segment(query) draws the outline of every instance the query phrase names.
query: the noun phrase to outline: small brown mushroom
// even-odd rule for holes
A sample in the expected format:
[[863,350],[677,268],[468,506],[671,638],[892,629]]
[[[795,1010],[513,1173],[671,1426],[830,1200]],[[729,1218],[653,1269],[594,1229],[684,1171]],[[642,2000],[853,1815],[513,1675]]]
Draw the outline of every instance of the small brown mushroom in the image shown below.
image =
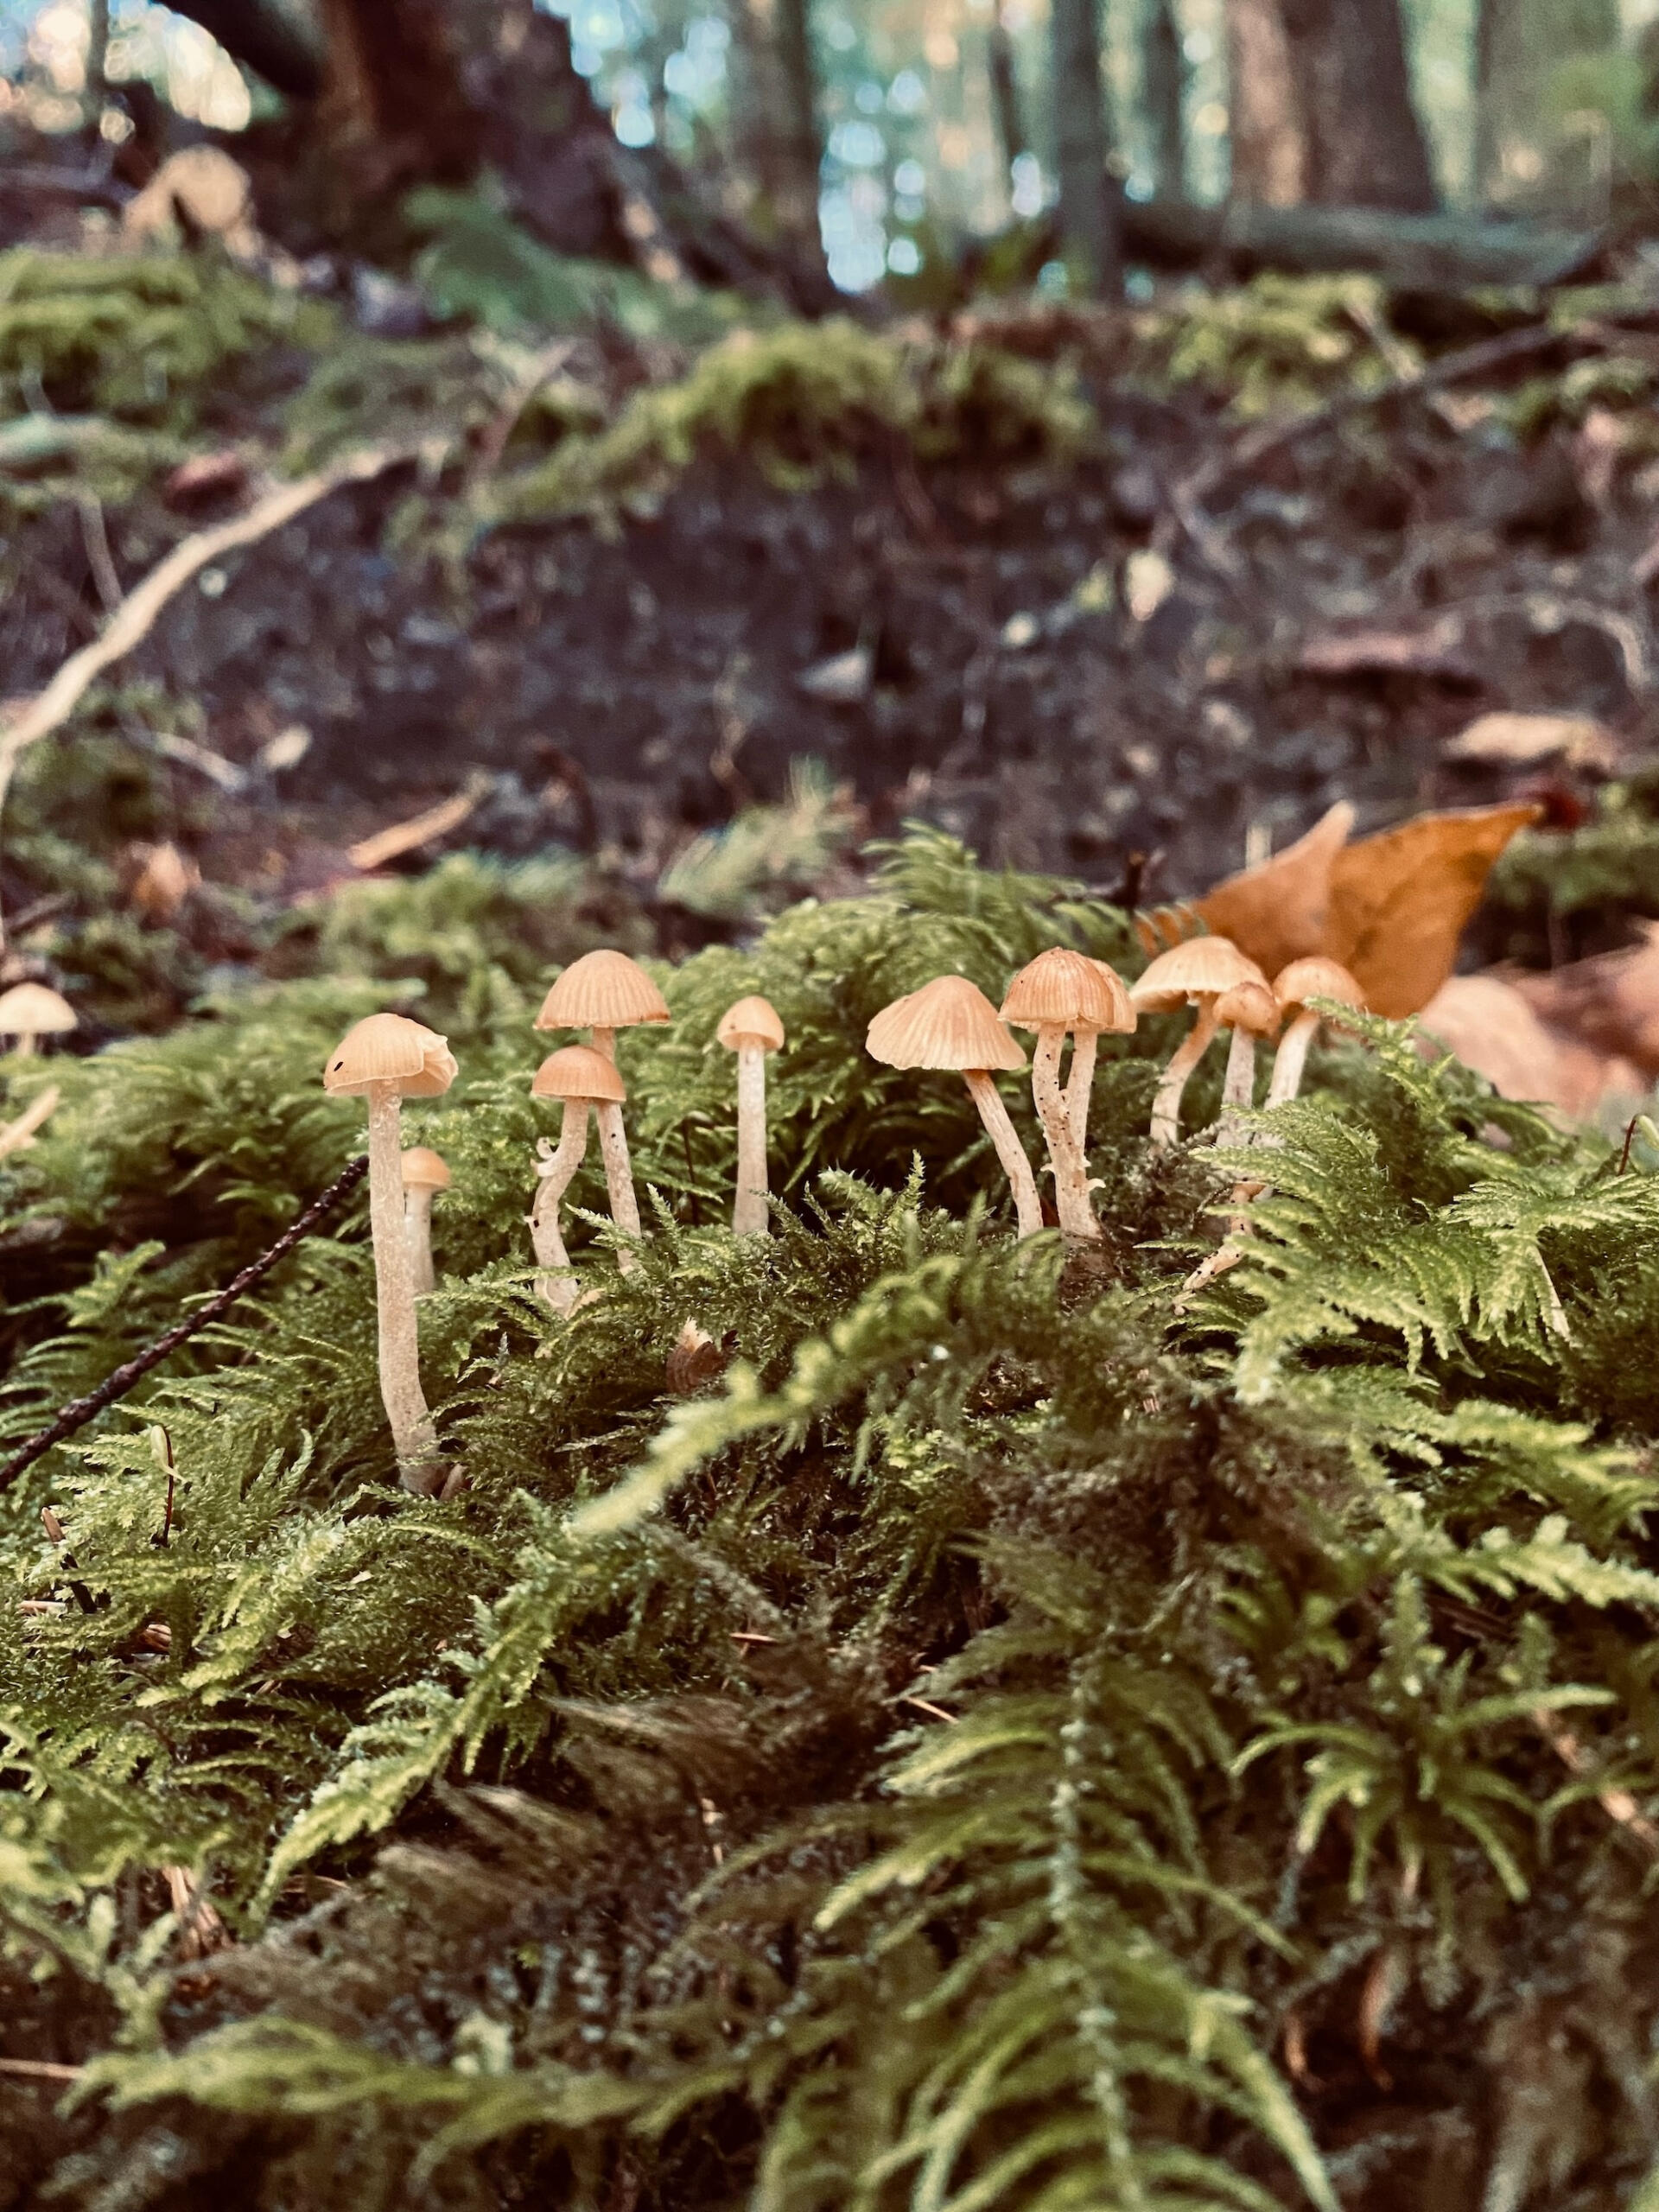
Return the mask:
[[1323,1017],[1305,1004],[1311,998],[1328,999],[1362,1011],[1366,1003],[1363,989],[1347,969],[1324,956],[1310,956],[1291,962],[1276,976],[1272,988],[1282,1016],[1292,1016],[1278,1050],[1266,1103],[1269,1107],[1286,1103],[1298,1095],[1307,1054]]
[[78,1027],[78,1019],[72,1006],[57,991],[35,982],[22,982],[0,993],[0,1035],[16,1036],[18,1058],[33,1055],[39,1037],[68,1033]]
[[404,1210],[399,1126],[403,1096],[437,1096],[448,1090],[458,1071],[445,1039],[405,1017],[383,1013],[365,1018],[349,1031],[324,1067],[324,1087],[330,1096],[367,1097],[370,1202],[378,1322],[378,1369],[382,1394],[404,1487],[431,1496],[442,1485],[435,1431],[422,1390],[418,1359],[418,1338]]
[[1022,1069],[1025,1057],[985,996],[968,978],[942,976],[884,1009],[870,1022],[866,1049],[878,1061],[901,1069],[949,1069],[962,1074],[1007,1177],[1015,1202],[1019,1236],[1022,1239],[1042,1230],[1042,1217],[1033,1170],[988,1071]]
[[753,995],[734,1004],[721,1019],[715,1033],[718,1044],[736,1054],[738,1152],[733,1230],[735,1235],[766,1235],[769,1228],[765,1056],[783,1047],[785,1039],[782,1023],[766,999]]
[[541,1140],[537,1191],[528,1221],[537,1260],[545,1272],[537,1278],[536,1290],[555,1310],[569,1315],[577,1302],[578,1292],[558,1217],[560,1203],[586,1155],[589,1107],[603,1115],[607,1109],[618,1115],[627,1093],[613,1063],[591,1046],[572,1046],[559,1050],[544,1059],[531,1084],[531,1096],[564,1102],[562,1129],[556,1150]]
[[1193,1027],[1167,1064],[1154,1096],[1149,1134],[1154,1148],[1162,1149],[1177,1141],[1184,1085],[1217,1032],[1217,1003],[1224,993],[1243,982],[1267,982],[1254,963],[1226,938],[1206,936],[1186,940],[1156,957],[1130,989],[1130,998],[1139,1012],[1164,1012],[1190,1002],[1197,1010]]
[[1134,1027],[1135,1016],[1121,982],[1114,976],[1115,992],[1095,962],[1077,951],[1056,947],[1038,956],[1013,978],[1001,1010],[1001,1020],[1035,1031],[1037,1041],[1033,1058],[1033,1091],[1055,1178],[1057,1211],[1063,1233],[1077,1240],[1095,1240],[1101,1235],[1090,1200],[1084,1144],[1059,1084],[1058,1064],[1067,1033],[1089,1036],[1091,1058],[1096,1038],[1102,1030]]
[[402,1181],[404,1198],[404,1225],[410,1249],[412,1292],[416,1298],[432,1292],[436,1287],[431,1247],[431,1211],[435,1193],[450,1188],[451,1178],[447,1164],[435,1151],[424,1146],[407,1148],[402,1153]]
[[627,955],[617,950],[601,948],[583,956],[566,968],[549,990],[534,1025],[539,1032],[574,1027],[591,1029],[593,1047],[612,1061],[615,1060],[615,1031],[621,1027],[670,1021],[670,1011],[659,990],[643,969]]
[[1236,1143],[1241,1133],[1237,1116],[1252,1109],[1255,1096],[1255,1057],[1256,1039],[1271,1035],[1279,1025],[1280,1013],[1274,995],[1266,983],[1248,980],[1234,985],[1216,1004],[1217,1027],[1231,1031],[1221,1104],[1220,1143]]

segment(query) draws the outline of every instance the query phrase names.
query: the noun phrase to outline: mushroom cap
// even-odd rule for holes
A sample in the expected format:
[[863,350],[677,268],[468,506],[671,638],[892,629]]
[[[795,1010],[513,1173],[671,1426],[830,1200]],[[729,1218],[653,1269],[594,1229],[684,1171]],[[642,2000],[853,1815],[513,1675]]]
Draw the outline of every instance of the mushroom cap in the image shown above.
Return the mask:
[[588,952],[566,968],[549,990],[534,1025],[540,1032],[567,1027],[615,1028],[670,1020],[670,1011],[659,990],[639,963],[620,950],[603,949]]
[[1066,948],[1054,948],[1039,954],[1017,974],[1009,985],[1000,1013],[1002,1020],[1032,1029],[1059,1024],[1069,1030],[1127,1032],[1135,1028],[1136,1018],[1124,986],[1109,966]]
[[22,982],[0,993],[0,1034],[32,1035],[69,1032],[78,1027],[78,1018],[67,1001],[54,989],[35,982]]
[[459,1071],[444,1038],[404,1016],[384,1012],[364,1019],[350,1030],[325,1065],[324,1089],[333,1096],[364,1096],[374,1084],[391,1083],[404,1096],[435,1096],[448,1091]]
[[428,1147],[419,1146],[405,1148],[402,1154],[402,1179],[404,1190],[440,1191],[450,1188],[452,1179],[447,1163],[436,1151]]
[[900,1069],[947,1069],[960,1071],[1019,1069],[1025,1065],[1024,1055],[987,997],[966,977],[945,975],[898,1000],[875,1016],[868,1031],[866,1050],[877,1060]]
[[1116,1003],[1121,996],[1122,1017],[1113,1027],[1115,1031],[1122,1033],[1132,1033],[1138,1026],[1138,1016],[1128,987],[1109,963],[1090,956],[1090,964],[1099,970]]
[[1240,982],[1267,982],[1258,966],[1229,940],[1214,935],[1190,938],[1156,957],[1129,990],[1135,1008],[1147,1012],[1168,1011],[1185,1002],[1219,996]]
[[1309,998],[1316,997],[1333,1000],[1361,1011],[1366,1005],[1363,991],[1355,977],[1340,963],[1324,956],[1314,955],[1295,959],[1281,969],[1273,982],[1273,993],[1283,1014],[1301,1007]]
[[627,1092],[615,1065],[604,1054],[588,1046],[570,1046],[556,1051],[544,1059],[532,1081],[531,1094],[534,1097],[594,1103],[626,1102]]
[[734,1052],[741,1045],[759,1045],[768,1052],[781,1049],[786,1041],[784,1028],[775,1010],[764,996],[750,995],[734,1003],[721,1018],[715,1033],[718,1044]]
[[1217,1001],[1216,1013],[1219,1026],[1244,1031],[1254,1037],[1270,1036],[1278,1027],[1281,1013],[1273,990],[1266,983],[1248,980],[1234,985]]

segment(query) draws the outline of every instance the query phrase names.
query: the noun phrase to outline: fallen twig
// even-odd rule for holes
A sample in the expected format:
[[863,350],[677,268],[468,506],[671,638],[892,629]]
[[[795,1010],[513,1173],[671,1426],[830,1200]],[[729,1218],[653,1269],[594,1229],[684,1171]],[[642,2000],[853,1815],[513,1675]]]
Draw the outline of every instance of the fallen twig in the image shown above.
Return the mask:
[[[240,516],[187,537],[118,605],[99,636],[65,661],[45,688],[29,702],[0,735],[0,814],[17,760],[23,751],[67,721],[96,678],[141,642],[170,601],[189,580],[217,558],[263,539],[336,489],[370,480],[411,455],[408,448],[376,447],[353,450],[327,468],[276,487]],[[4,948],[3,918],[0,916],[0,949]]]
[[84,2078],[86,2069],[82,2067],[50,2062],[0,2057],[0,2073],[44,2081],[77,2082]]
[[343,1202],[367,1171],[367,1156],[359,1156],[318,1197],[273,1245],[244,1268],[206,1305],[123,1364],[92,1391],[62,1408],[48,1427],[31,1437],[0,1470],[0,1491],[9,1487],[28,1467],[121,1398],[183,1342],[219,1318]]
[[56,1108],[61,1095],[60,1087],[54,1083],[42,1090],[17,1119],[0,1128],[0,1158],[31,1145],[35,1134]]
[[[1621,1789],[1611,1788],[1597,1789],[1597,1800],[1607,1815],[1639,1841],[1651,1857],[1659,1858],[1659,1827],[1643,1814],[1633,1795]],[[1541,1708],[1532,1713],[1535,1727],[1569,1771],[1576,1777],[1586,1776],[1591,1764],[1579,1739],[1548,1710]]]
[[375,833],[348,848],[346,855],[353,866],[366,872],[380,867],[459,827],[474,810],[491,786],[492,778],[479,773],[470,778],[461,791],[414,817]]

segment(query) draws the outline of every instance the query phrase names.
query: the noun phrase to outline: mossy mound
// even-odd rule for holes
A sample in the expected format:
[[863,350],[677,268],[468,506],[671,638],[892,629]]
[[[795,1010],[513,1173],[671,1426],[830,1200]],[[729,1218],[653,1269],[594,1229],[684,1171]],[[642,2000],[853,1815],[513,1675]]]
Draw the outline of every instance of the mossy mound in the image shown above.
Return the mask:
[[[622,1275],[590,1162],[575,1258],[596,1299],[566,1322],[535,1299],[522,1220],[532,1173],[535,988],[502,963],[442,986],[462,1081],[408,1122],[451,1162],[422,1339],[429,1395],[468,1489],[440,1504],[396,1490],[373,1373],[373,1298],[361,1214],[303,1248],[247,1309],[8,1493],[0,1542],[5,2059],[88,2069],[71,2082],[11,2067],[0,2097],[0,2167],[17,2195],[74,2204],[729,2208],[1365,2207],[1410,2200],[1609,2207],[1652,2183],[1650,1808],[1659,1796],[1651,1513],[1659,1193],[1649,1161],[1564,1135],[1381,1023],[1324,1059],[1313,1096],[1281,1110],[1244,1258],[1184,1313],[1177,1294],[1244,1158],[1145,1149],[1146,1107],[1167,1023],[1103,1046],[1091,1137],[1105,1244],[1095,1264],[1011,1241],[995,1168],[961,1085],[876,1067],[861,1051],[871,1013],[932,973],[958,969],[990,988],[1057,939],[1135,966],[1125,918],[1058,882],[983,874],[942,838],[892,852],[868,899],[789,910],[747,951],[720,947],[659,973],[675,1020],[622,1043],[648,1236]],[[52,1067],[67,1096],[36,1149],[4,1162],[10,1438],[106,1370],[291,1216],[362,1142],[357,1112],[321,1094],[323,1053],[386,986],[332,977],[230,1001],[162,1039]],[[725,1004],[762,989],[791,1038],[772,1064],[773,1235],[730,1237],[732,1062],[713,1040]],[[667,1360],[688,1319],[711,1340],[698,1395],[671,1394]],[[199,1884],[237,1942],[216,1950]],[[13,1104],[49,1071],[11,1066]],[[1005,1090],[1033,1153],[1028,1099]]]

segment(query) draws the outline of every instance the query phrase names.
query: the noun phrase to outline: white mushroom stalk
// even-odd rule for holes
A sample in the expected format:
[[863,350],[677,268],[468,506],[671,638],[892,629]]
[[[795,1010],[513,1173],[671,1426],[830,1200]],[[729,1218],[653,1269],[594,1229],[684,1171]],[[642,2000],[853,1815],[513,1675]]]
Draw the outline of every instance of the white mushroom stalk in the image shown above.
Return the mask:
[[1275,978],[1272,988],[1281,1014],[1291,1017],[1277,1052],[1266,1103],[1269,1107],[1284,1103],[1298,1096],[1308,1053],[1324,1017],[1305,1001],[1316,997],[1363,1011],[1366,1003],[1363,989],[1353,976],[1339,963],[1322,956],[1311,956],[1290,963]]
[[1243,1132],[1240,1117],[1254,1107],[1256,1039],[1269,1035],[1278,1025],[1279,1009],[1273,994],[1267,985],[1247,982],[1236,985],[1217,1002],[1217,1022],[1231,1032],[1222,1096],[1219,1140],[1224,1146],[1238,1142]]
[[[1090,1198],[1088,1172],[1081,1131],[1059,1082],[1059,1061],[1068,1033],[1088,1033],[1091,1061],[1095,1039],[1101,1029],[1132,1029],[1135,1019],[1121,982],[1096,963],[1069,949],[1057,948],[1040,954],[1014,976],[1000,1012],[1002,1020],[1036,1031],[1033,1058],[1033,1093],[1054,1173],[1057,1211],[1063,1234],[1075,1242],[1097,1241],[1101,1234]],[[1082,1118],[1086,1122],[1086,1097],[1079,1100]]]
[[[1096,1071],[1100,1030],[1083,1024],[1074,1030],[1072,1056],[1065,1090],[1067,1112],[1077,1141],[1086,1154],[1092,1085]],[[1090,964],[1097,970],[1116,1005],[1121,995],[1121,1018],[1111,1026],[1116,1033],[1132,1033],[1137,1024],[1136,1013],[1121,978],[1107,962],[1090,957]]]
[[989,1002],[971,982],[961,976],[944,976],[893,1002],[873,1019],[867,1035],[867,1051],[877,1060],[897,1068],[950,1070],[961,1073],[1006,1174],[1014,1201],[1020,1239],[1039,1234],[1044,1225],[1033,1173],[989,1071],[1023,1068],[1025,1057]]
[[436,1287],[431,1238],[433,1199],[438,1192],[449,1187],[451,1179],[446,1164],[439,1154],[427,1147],[415,1147],[403,1152],[401,1167],[404,1201],[404,1227],[410,1254],[412,1292],[416,1298],[430,1294]]
[[717,1043],[735,1054],[737,1071],[737,1160],[733,1234],[766,1236],[769,1231],[766,1055],[784,1046],[785,1034],[776,1012],[764,997],[751,996],[736,1002],[721,1019],[716,1032]]
[[1173,1055],[1160,1080],[1153,1104],[1150,1135],[1154,1149],[1166,1149],[1179,1140],[1182,1099],[1186,1082],[1212,1041],[1219,1027],[1216,1005],[1224,994],[1243,982],[1267,983],[1255,964],[1224,938],[1202,936],[1185,942],[1155,957],[1130,990],[1130,997],[1139,1012],[1168,1012],[1186,1002],[1195,1007],[1194,1027]]
[[402,1097],[439,1096],[451,1085],[458,1070],[444,1039],[404,1017],[385,1014],[369,1017],[347,1033],[325,1068],[324,1084],[331,1095],[365,1096],[367,1104],[371,1224],[377,1289],[379,1382],[403,1485],[423,1495],[435,1495],[443,1484],[435,1429],[422,1389],[410,1257],[404,1223],[400,1125]]
[[[528,1221],[537,1262],[543,1271],[537,1279],[536,1290],[555,1311],[569,1315],[580,1301],[579,1287],[563,1236],[560,1206],[587,1154],[590,1108],[599,1112],[601,1128],[607,1108],[620,1119],[626,1091],[613,1065],[592,1046],[569,1046],[548,1057],[531,1084],[532,1096],[563,1102],[563,1120],[556,1149],[543,1140],[538,1142],[537,1188]],[[631,1267],[632,1255],[624,1252],[619,1263]],[[630,1202],[632,1196],[631,1175],[626,1186]]]

